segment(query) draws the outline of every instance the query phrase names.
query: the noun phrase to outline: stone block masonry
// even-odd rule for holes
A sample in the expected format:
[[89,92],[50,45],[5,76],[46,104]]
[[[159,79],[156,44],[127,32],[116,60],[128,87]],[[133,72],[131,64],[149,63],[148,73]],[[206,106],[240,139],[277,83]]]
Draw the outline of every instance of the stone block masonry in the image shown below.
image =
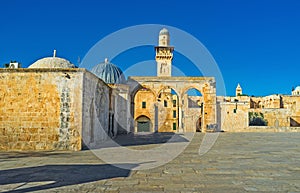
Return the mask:
[[82,146],[82,129],[83,83],[83,74],[88,72],[83,69],[0,69],[0,151],[10,151],[51,150],[80,150]]

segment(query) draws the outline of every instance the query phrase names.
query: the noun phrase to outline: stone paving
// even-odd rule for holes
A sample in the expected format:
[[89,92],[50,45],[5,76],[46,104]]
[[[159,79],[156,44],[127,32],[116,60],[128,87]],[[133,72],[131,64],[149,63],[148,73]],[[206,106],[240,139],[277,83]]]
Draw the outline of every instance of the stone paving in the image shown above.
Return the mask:
[[[123,163],[134,169],[126,169],[120,164],[120,168],[103,162],[90,150],[86,150],[78,152],[64,152],[60,151],[46,152],[0,152],[0,192],[127,192],[168,192],[172,193],[181,192],[294,192],[300,192],[300,133],[220,133],[216,142],[208,152],[203,155],[199,156],[199,148],[205,134],[201,133],[196,133],[184,151],[177,157],[170,162],[155,168],[143,170],[134,170],[136,163]],[[122,136],[132,143],[122,144],[135,150],[150,149],[159,146],[168,140],[170,136],[163,137],[162,133],[139,137],[134,135]],[[120,136],[116,141],[124,141]],[[177,143],[185,143],[183,140]],[[142,142],[146,140],[148,143]]]

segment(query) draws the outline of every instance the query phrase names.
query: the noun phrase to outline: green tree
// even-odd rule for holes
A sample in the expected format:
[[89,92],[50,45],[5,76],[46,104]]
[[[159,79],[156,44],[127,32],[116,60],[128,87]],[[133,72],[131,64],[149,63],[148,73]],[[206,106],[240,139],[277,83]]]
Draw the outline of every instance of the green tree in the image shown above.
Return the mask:
[[255,112],[249,112],[249,126],[267,126],[268,124],[267,120],[265,120],[264,115],[260,112],[261,113]]

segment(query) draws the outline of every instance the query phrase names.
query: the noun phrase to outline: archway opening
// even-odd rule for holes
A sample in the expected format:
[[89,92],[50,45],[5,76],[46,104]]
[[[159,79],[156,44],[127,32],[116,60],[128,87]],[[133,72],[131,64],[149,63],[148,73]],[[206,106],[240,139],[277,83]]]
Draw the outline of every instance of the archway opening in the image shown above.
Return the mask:
[[160,91],[157,98],[157,104],[158,102],[156,113],[157,120],[158,132],[177,132],[179,127],[179,99],[178,95],[176,91],[170,87],[166,87],[161,90]]
[[140,116],[140,117],[136,119],[137,131],[138,132],[150,132],[151,126],[151,120],[146,116]]
[[183,105],[184,113],[185,114],[184,119],[185,127],[186,131],[193,132],[200,132],[202,131],[203,123],[202,125],[203,117],[203,105],[204,101],[203,97],[201,93],[198,89],[194,88],[190,88],[184,93],[183,100],[185,101]]

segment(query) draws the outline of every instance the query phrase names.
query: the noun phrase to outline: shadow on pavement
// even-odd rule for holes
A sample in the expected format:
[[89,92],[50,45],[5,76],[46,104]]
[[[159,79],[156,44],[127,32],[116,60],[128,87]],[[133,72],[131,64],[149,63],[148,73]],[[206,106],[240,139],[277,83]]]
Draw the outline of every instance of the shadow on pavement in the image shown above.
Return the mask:
[[[0,170],[0,189],[2,192],[1,188],[2,185],[7,185],[20,184],[12,190],[7,190],[7,192],[28,192],[48,189],[53,188],[85,183],[107,179],[119,177],[128,177],[131,170],[124,169],[107,164],[87,165],[82,165],[49,165],[33,167],[24,168],[20,168],[5,170]],[[118,164],[122,167],[133,168],[138,166],[138,164]]]
[[124,146],[141,145],[156,144],[160,144],[169,142],[173,143],[184,142],[188,142],[188,140],[181,136],[181,135],[173,133],[169,133],[165,132],[166,133],[131,133],[127,135],[122,135],[118,136],[115,140],[119,145]]
[[135,146],[144,145],[157,144],[172,143],[176,143],[189,142],[183,135],[174,133],[173,132],[153,133],[141,132],[139,133],[131,133],[124,135],[119,135],[114,139],[110,139],[113,141],[107,141],[102,143],[96,148],[90,148],[84,145],[82,150],[94,149],[103,148],[113,147],[122,146]]
[[5,161],[6,161],[6,159],[20,158],[31,157],[42,157],[51,156],[60,155],[64,153],[64,151],[59,152],[55,153],[51,151],[32,152],[28,151],[24,152],[17,151],[17,152],[10,151],[12,152],[1,152],[0,157],[0,162]]

